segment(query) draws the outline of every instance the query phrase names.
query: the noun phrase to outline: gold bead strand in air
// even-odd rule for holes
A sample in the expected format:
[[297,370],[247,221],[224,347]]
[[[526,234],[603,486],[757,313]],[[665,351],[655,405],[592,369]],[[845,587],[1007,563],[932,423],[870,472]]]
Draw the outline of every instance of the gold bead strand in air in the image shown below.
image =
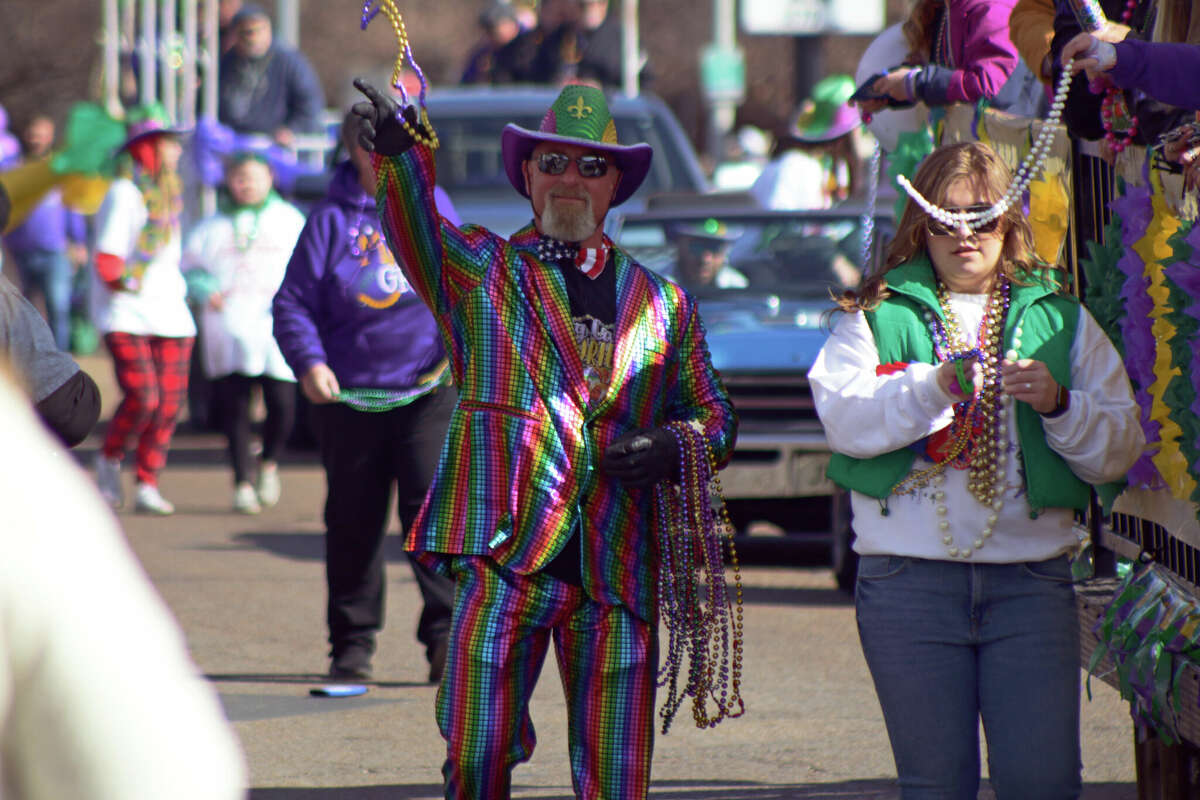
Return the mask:
[[381,12],[388,18],[397,41],[398,53],[393,65],[392,84],[400,93],[402,98],[402,105],[408,105],[409,95],[403,83],[403,71],[406,60],[418,77],[421,87],[417,104],[418,108],[418,125],[411,125],[399,110],[396,116],[399,123],[415,142],[426,145],[432,150],[439,147],[440,142],[430,122],[425,104],[425,98],[428,86],[425,76],[413,57],[408,35],[403,19],[393,0],[379,0],[378,6],[373,8],[373,0],[364,0],[361,18],[361,27],[364,31],[372,19]]

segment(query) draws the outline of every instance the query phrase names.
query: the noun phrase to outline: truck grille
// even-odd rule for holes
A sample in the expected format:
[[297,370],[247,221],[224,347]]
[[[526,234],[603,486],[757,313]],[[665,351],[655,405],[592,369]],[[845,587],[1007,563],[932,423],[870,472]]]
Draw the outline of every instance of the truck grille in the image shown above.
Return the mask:
[[808,380],[805,375],[794,373],[777,374],[763,373],[722,373],[721,377],[730,396],[739,418],[740,427],[743,431],[811,429],[818,420]]

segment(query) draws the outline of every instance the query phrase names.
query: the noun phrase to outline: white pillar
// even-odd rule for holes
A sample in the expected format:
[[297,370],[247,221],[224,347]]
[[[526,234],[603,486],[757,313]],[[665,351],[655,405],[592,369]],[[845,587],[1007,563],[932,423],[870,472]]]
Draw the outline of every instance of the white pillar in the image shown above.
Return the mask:
[[[217,3],[210,0],[204,3],[204,14],[199,23],[201,41],[198,51],[199,56],[201,81],[200,116],[215,120],[217,116],[220,47]],[[215,213],[217,206],[215,188],[205,186],[200,194],[200,217],[206,217]]]
[[178,42],[178,37],[175,0],[160,0],[160,14],[161,22],[158,27],[157,50],[158,64],[160,75],[160,97],[169,119],[173,121],[178,120],[178,84],[179,72],[172,63],[173,57],[172,52]]
[[[720,158],[722,149],[722,140],[733,126],[736,109],[736,101],[730,98],[710,98],[710,121],[708,134],[707,153],[715,160]],[[713,48],[720,51],[731,52],[737,49],[736,24],[736,0],[713,0]]]
[[298,0],[276,0],[276,10],[273,28],[273,38],[288,48],[299,49],[300,45],[299,16]]
[[198,52],[200,59],[200,73],[202,90],[200,115],[216,118],[218,109],[218,85],[219,73],[218,68],[220,56],[219,25],[217,3],[209,1],[204,4],[205,13],[200,25],[201,44]]
[[639,39],[638,0],[622,0],[622,82],[623,92],[626,96],[633,97],[640,93],[639,77],[642,64]]
[[[179,122],[188,127],[194,126],[197,117],[198,91],[199,83],[197,74],[199,43],[198,39],[197,0],[183,0],[181,25],[182,33],[182,54],[180,89]],[[206,6],[213,6],[215,3],[206,3]]]
[[158,97],[156,77],[157,31],[156,7],[153,0],[141,0],[141,30],[138,42],[138,74],[140,86],[139,102],[143,104],[153,103]]
[[118,10],[118,0],[105,0],[103,40],[104,56],[104,66],[103,105],[110,115],[117,116],[120,110],[119,85],[120,81],[120,24]]

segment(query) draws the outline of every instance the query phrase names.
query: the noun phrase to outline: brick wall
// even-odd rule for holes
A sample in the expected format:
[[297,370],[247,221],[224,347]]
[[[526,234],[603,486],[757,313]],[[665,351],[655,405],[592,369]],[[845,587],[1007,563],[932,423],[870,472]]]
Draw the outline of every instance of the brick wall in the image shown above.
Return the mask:
[[[641,45],[648,53],[656,78],[653,89],[671,105],[698,147],[702,147],[708,113],[699,86],[699,52],[712,39],[712,13],[710,0],[640,0]],[[358,32],[357,14],[338,3],[304,0],[300,33],[305,50],[319,70],[332,104],[344,104],[354,92],[348,90],[350,77],[364,71],[379,75],[394,58],[395,44],[389,26],[379,17],[365,34]],[[401,6],[417,60],[435,82],[456,81],[467,53],[476,40],[475,17],[483,0],[405,0]],[[747,98],[739,117],[759,125],[783,124],[797,106],[794,72],[797,42],[792,36],[739,36],[739,43],[746,55]],[[806,39],[801,46],[819,47],[823,73],[854,72],[859,58],[872,38],[843,36]],[[888,22],[900,20],[908,0],[888,0]],[[620,9],[619,0],[611,0],[610,10]]]

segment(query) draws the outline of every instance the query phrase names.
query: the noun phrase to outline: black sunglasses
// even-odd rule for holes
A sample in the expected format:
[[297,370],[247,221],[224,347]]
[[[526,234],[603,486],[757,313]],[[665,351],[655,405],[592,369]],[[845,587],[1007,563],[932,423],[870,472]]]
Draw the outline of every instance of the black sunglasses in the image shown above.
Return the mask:
[[598,178],[603,176],[607,173],[608,165],[607,159],[600,155],[586,155],[573,159],[563,153],[547,152],[537,156],[537,167],[543,173],[549,175],[559,175],[563,174],[572,160],[577,163],[580,175],[585,178]]
[[[931,216],[926,217],[926,229],[929,235],[935,237],[942,237],[957,236],[960,226],[949,227]],[[973,233],[982,234],[989,234],[995,232],[1000,225],[1003,214],[968,226]],[[980,204],[958,209],[945,209],[952,213],[981,213],[989,210],[992,206],[988,204]]]

